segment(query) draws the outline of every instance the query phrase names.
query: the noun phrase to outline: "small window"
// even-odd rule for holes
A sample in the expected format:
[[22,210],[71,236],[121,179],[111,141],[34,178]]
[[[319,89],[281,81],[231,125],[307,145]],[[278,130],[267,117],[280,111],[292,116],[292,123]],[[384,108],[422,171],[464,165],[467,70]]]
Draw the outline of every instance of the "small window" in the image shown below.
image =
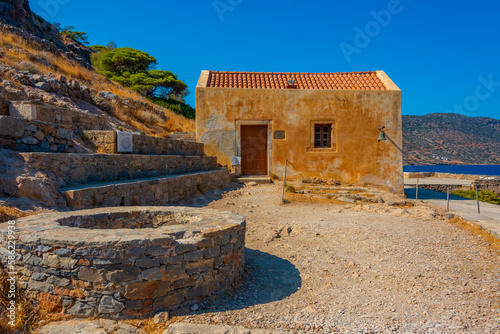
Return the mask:
[[332,124],[315,124],[314,127],[314,148],[331,148],[332,138]]
[[337,153],[336,123],[336,120],[312,120],[310,123],[310,143],[306,150],[309,152]]

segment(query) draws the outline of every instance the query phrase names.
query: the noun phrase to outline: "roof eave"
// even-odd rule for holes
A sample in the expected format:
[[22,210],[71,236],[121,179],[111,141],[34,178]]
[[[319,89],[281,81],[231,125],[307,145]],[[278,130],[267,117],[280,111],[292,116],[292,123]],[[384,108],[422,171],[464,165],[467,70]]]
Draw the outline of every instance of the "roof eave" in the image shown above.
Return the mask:
[[384,71],[380,70],[379,69],[376,73],[378,77],[382,82],[386,88],[386,90],[395,91],[401,91],[399,88],[390,78]]

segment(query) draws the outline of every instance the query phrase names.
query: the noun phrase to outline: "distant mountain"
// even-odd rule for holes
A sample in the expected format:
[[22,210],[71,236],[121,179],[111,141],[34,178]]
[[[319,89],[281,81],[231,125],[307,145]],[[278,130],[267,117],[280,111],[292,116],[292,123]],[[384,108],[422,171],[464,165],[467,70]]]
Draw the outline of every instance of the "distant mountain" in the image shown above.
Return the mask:
[[422,116],[403,116],[403,143],[404,165],[451,164],[500,164],[500,120],[483,117],[468,117],[460,114],[442,113],[435,113]]

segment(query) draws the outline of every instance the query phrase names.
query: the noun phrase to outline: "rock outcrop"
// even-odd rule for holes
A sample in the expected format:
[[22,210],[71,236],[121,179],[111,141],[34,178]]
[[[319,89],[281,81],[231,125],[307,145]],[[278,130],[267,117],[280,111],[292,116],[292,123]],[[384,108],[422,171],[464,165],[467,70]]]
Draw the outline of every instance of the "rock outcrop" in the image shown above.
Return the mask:
[[61,37],[57,28],[38,15],[31,11],[28,0],[5,0],[0,2],[0,29],[19,35],[33,43],[39,44],[40,49],[46,49],[51,52],[63,53],[85,66],[90,69],[91,65],[90,56],[94,51],[90,48],[75,42],[65,42]]

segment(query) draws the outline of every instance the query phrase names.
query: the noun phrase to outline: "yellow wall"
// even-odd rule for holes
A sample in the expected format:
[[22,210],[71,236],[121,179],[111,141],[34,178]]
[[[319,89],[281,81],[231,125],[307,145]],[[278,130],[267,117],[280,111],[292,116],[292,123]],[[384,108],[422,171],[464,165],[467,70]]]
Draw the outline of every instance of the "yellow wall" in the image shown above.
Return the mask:
[[[286,140],[272,140],[269,157],[271,164],[269,172],[281,176],[286,159],[294,166],[287,173],[309,177],[333,178],[345,183],[378,185],[399,193],[403,193],[401,99],[401,91],[394,85],[392,90],[382,91],[328,90],[295,90],[208,88],[199,83],[196,93],[196,116],[197,140],[205,144],[205,154],[216,156],[222,165],[230,165],[230,156],[238,156],[239,136],[237,129],[237,121],[271,121],[272,134],[277,130],[286,131]],[[311,151],[311,123],[315,121],[335,121],[336,150],[324,152]],[[377,141],[380,126],[386,126],[387,141]]]

